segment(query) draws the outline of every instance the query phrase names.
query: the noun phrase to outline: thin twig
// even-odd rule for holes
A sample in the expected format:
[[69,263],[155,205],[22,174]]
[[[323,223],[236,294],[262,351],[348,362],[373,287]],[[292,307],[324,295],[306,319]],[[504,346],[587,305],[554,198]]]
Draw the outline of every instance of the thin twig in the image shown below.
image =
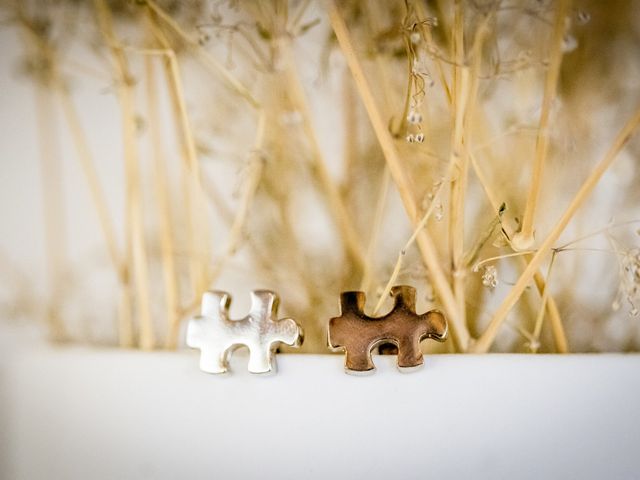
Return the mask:
[[554,249],[558,251],[565,250],[569,246],[598,235],[607,232],[613,228],[629,225],[633,224],[640,223],[640,220],[629,220],[631,221],[620,222],[616,223],[610,222],[606,227],[598,229],[588,234],[581,236],[570,241],[560,246]]
[[[434,56],[433,60],[436,65],[436,68],[438,72],[438,78],[446,99],[449,105],[452,105],[453,100],[452,98],[451,89],[448,84],[445,75],[441,60],[438,56]],[[435,43],[431,32],[431,28],[425,22],[421,22],[420,25],[421,31],[426,41],[428,49],[432,51],[435,50]],[[423,2],[414,2],[414,7],[420,18],[425,18],[429,15],[426,14],[426,4],[423,5]]]
[[210,283],[215,283],[222,271],[226,263],[235,253],[240,243],[245,225],[246,223],[263,173],[265,160],[263,152],[265,133],[266,115],[263,113],[259,118],[257,129],[256,138],[254,145],[248,173],[246,175],[246,182],[243,195],[238,210],[232,223],[228,238],[226,247],[220,259],[215,266],[210,276]]
[[122,277],[123,265],[112,220],[109,213],[106,198],[98,177],[89,147],[88,141],[75,107],[66,88],[60,85],[57,89],[64,113],[78,154],[77,156],[82,170],[85,176],[105,239],[111,261],[118,277]]
[[61,164],[59,154],[59,146],[55,129],[56,124],[52,101],[50,93],[44,85],[38,83],[36,90],[37,119],[41,165],[41,171],[45,233],[45,243],[47,263],[47,272],[51,293],[48,301],[46,317],[51,338],[57,341],[63,340],[66,336],[64,324],[60,313],[62,300],[60,293],[62,286],[65,285],[64,272],[68,263],[65,212],[65,207],[61,177]]
[[317,176],[320,185],[326,196],[335,220],[344,240],[347,252],[355,267],[360,270],[364,268],[365,259],[362,249],[362,245],[338,188],[332,179],[327,168],[327,163],[322,152],[315,128],[313,124],[306,97],[301,84],[297,71],[294,66],[292,53],[289,44],[284,44],[282,52],[287,61],[286,77],[290,86],[290,93],[302,116],[302,127],[309,141],[312,152],[311,157],[313,171]]
[[360,290],[366,292],[368,291],[372,283],[374,270],[373,265],[373,258],[379,235],[381,230],[389,189],[390,180],[389,169],[385,167],[380,186],[375,209],[374,219],[369,237],[369,243],[367,247],[365,266],[360,286]]
[[373,311],[373,315],[377,314],[388,296],[400,272],[404,258],[409,248],[413,245],[420,233],[426,226],[435,207],[439,202],[439,197],[444,185],[448,182],[448,178],[441,182],[436,191],[427,210],[413,232],[411,236],[400,251],[393,271]]
[[194,136],[187,110],[181,74],[175,53],[166,36],[158,26],[153,14],[150,11],[149,22],[151,30],[163,48],[166,62],[164,64],[176,122],[180,132],[180,139],[186,166],[183,170],[184,191],[188,225],[188,239],[191,252],[189,256],[191,280],[194,298],[199,298],[209,285],[210,241],[210,233],[206,215],[206,197],[202,186],[200,169]]
[[146,245],[144,236],[143,209],[139,167],[139,158],[136,141],[136,119],[135,119],[132,77],[127,60],[113,30],[111,13],[105,0],[95,0],[95,4],[101,31],[109,45],[117,75],[117,92],[120,102],[123,131],[125,163],[125,170],[127,178],[127,206],[132,258],[136,289],[136,302],[140,323],[140,339],[139,344],[142,349],[148,350],[153,348],[155,343],[155,336],[151,313],[149,282]]
[[543,171],[547,155],[549,135],[549,121],[551,108],[556,97],[557,86],[563,54],[562,45],[565,31],[566,13],[569,8],[570,0],[559,0],[557,4],[551,46],[551,51],[544,89],[544,93],[536,142],[535,159],[532,174],[532,178],[522,222],[521,230],[514,237],[513,242],[517,249],[527,249],[534,243],[534,222],[539,193],[541,188]]
[[171,202],[165,162],[160,147],[162,137],[159,124],[158,97],[153,58],[145,57],[145,64],[149,134],[153,167],[153,177],[160,221],[160,241],[167,322],[167,334],[165,346],[170,349],[176,349],[180,323],[179,306],[180,298],[178,276],[174,255],[175,250],[173,234],[174,224],[171,213]]
[[542,330],[544,319],[545,318],[544,313],[546,309],[548,297],[549,297],[549,281],[553,266],[555,262],[557,252],[555,250],[551,256],[546,275],[545,274],[546,284],[543,290],[541,302],[535,324],[533,334],[532,334],[534,341],[532,345],[538,346],[540,342],[539,341]]
[[485,264],[488,263],[505,258],[520,257],[531,254],[536,253],[535,249],[529,251],[513,252],[508,254],[504,254],[490,257],[477,262],[472,268],[472,271],[475,272],[479,271],[480,267]]

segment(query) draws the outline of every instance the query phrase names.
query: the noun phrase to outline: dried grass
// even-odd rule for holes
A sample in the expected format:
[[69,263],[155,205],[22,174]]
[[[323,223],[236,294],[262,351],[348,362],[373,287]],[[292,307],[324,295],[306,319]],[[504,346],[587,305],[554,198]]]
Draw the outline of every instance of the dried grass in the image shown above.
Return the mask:
[[[588,1],[581,11],[564,2],[327,1],[321,7],[309,1],[229,2],[97,1],[81,6],[71,2],[4,2],[2,9],[25,38],[25,70],[35,84],[42,148],[50,285],[61,285],[73,262],[68,259],[63,218],[53,114],[57,99],[91,195],[116,282],[112,294],[119,345],[147,349],[178,346],[181,324],[196,309],[205,288],[225,289],[230,276],[279,291],[285,312],[305,325],[305,352],[326,352],[326,320],[336,313],[338,293],[345,289],[364,289],[372,312],[384,310],[391,286],[401,282],[418,286],[421,308],[440,307],[448,318],[454,342],[435,349],[475,352],[501,351],[558,352],[640,348],[640,333],[633,317],[640,289],[637,247],[637,168],[633,165],[627,190],[615,190],[598,231],[583,238],[582,222],[593,217],[590,195],[611,176],[615,158],[624,150],[638,154],[638,143],[632,138],[640,121],[638,83],[614,68],[640,68],[632,50],[640,32],[623,10]],[[113,83],[121,114],[122,138],[122,151],[115,147],[111,158],[124,161],[125,214],[119,217],[108,208],[109,190],[98,175],[89,132],[82,125],[69,80],[89,72]],[[626,298],[629,308],[610,309],[608,319],[625,317],[630,333],[624,343],[600,341],[606,319],[575,320],[584,309],[563,286],[577,281],[602,288],[602,269],[577,279],[588,252],[573,245],[607,237],[614,247],[592,255],[610,255],[616,307]],[[342,139],[342,159],[328,156],[314,90],[330,90],[329,101],[345,123],[332,134]],[[52,288],[46,305],[53,337],[88,340],[66,324],[62,305],[75,295],[73,289]],[[92,70],[62,51],[72,44],[86,45],[105,68]],[[318,55],[319,85],[309,84],[308,60],[299,53],[311,49]],[[238,194],[230,196],[223,172],[229,165],[238,173]],[[178,147],[164,140],[166,114]],[[572,332],[589,327],[587,340],[572,341]],[[142,99],[146,132],[141,135],[138,116]],[[594,165],[595,153],[612,141],[609,151]],[[197,81],[206,82],[207,92],[189,90]],[[207,111],[208,99],[215,99],[217,108]],[[602,125],[604,117],[621,123]],[[210,154],[203,143],[217,145]],[[615,37],[604,25],[615,25]]]

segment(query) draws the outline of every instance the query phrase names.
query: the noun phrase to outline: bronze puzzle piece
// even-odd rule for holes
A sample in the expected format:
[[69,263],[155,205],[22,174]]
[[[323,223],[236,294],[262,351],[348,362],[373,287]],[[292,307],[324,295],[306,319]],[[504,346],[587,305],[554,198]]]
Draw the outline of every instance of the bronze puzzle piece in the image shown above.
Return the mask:
[[341,349],[346,352],[345,369],[347,373],[361,374],[372,372],[376,369],[371,356],[372,350],[380,345],[391,343],[397,346],[398,350],[397,366],[401,369],[409,369],[421,366],[424,360],[419,343],[427,337],[443,342],[447,336],[447,324],[443,315],[435,310],[419,315],[415,311],[416,290],[409,286],[394,286],[390,292],[395,301],[394,307],[389,313],[381,317],[369,317],[364,313],[365,293],[360,291],[342,292],[341,297],[341,316],[330,319],[328,334],[328,345],[334,349]]

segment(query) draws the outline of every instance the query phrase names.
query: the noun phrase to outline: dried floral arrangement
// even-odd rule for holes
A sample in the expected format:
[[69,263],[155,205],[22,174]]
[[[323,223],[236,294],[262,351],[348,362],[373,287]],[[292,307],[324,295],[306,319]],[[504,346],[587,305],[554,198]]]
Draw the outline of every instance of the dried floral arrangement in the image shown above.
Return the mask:
[[[5,275],[11,314],[46,317],[53,338],[153,349],[178,347],[182,322],[194,312],[205,289],[225,287],[226,278],[276,289],[283,298],[282,310],[305,326],[304,352],[326,352],[326,326],[342,290],[363,290],[372,315],[386,310],[391,286],[402,283],[417,287],[419,308],[438,307],[448,319],[452,341],[425,349],[452,352],[556,352],[634,350],[640,349],[640,240],[639,141],[633,138],[640,122],[640,4],[633,2],[518,0],[346,0],[317,3],[306,0],[237,1],[176,0],[1,1],[6,28],[14,29],[22,40],[21,73],[32,83],[36,96],[50,290],[43,301],[28,295],[26,272]],[[60,156],[72,158],[86,185],[93,210],[92,219],[67,218],[69,233],[81,222],[94,221],[104,240],[91,268],[68,261]],[[120,165],[119,189],[107,186],[95,153],[95,134],[83,125],[83,103],[76,98],[77,83],[89,77],[117,102],[120,115],[102,120],[119,126],[122,144],[108,145],[110,161]],[[102,314],[91,305],[70,308],[94,275],[104,277]],[[73,149],[58,153],[56,134],[64,129]],[[114,195],[121,195],[121,210],[114,211]],[[318,118],[321,102],[330,120]],[[327,154],[327,138],[339,146]]]

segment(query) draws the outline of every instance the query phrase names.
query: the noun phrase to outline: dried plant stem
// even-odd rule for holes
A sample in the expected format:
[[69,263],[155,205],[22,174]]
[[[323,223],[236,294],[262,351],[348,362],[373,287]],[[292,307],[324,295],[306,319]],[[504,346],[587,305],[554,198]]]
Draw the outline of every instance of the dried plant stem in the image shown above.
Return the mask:
[[190,258],[194,295],[198,298],[206,289],[209,283],[208,266],[211,258],[209,246],[210,235],[206,215],[205,197],[201,182],[201,178],[194,137],[186,110],[181,81],[174,52],[170,50],[167,56],[167,71],[176,119],[180,127],[182,144],[186,163],[186,188],[185,195],[187,200],[186,205],[188,209],[191,250]]
[[549,61],[549,65],[546,76],[544,88],[544,93],[539,123],[531,183],[523,216],[521,230],[513,237],[513,245],[519,249],[527,249],[534,243],[534,223],[537,204],[542,182],[542,177],[548,150],[549,128],[549,121],[551,109],[556,96],[558,80],[563,54],[562,46],[565,30],[566,14],[569,8],[570,0],[559,0],[557,3]]
[[[379,103],[379,107],[386,116],[394,111],[396,102],[393,98],[394,89],[391,85],[389,69],[389,65],[384,56],[380,55],[374,55],[373,60],[377,71],[376,77],[380,86],[381,98]],[[369,39],[373,40],[368,48],[375,49],[375,37],[384,29],[383,21],[386,20],[386,13],[380,11],[385,5],[377,0],[369,0],[364,12],[368,21],[370,32]],[[402,123],[404,122],[406,113],[398,120]]]
[[162,137],[159,123],[158,98],[155,71],[152,57],[146,56],[145,63],[147,102],[150,140],[153,169],[153,179],[155,194],[157,200],[160,223],[160,242],[167,321],[167,335],[165,343],[166,348],[176,349],[180,323],[180,294],[177,270],[174,257],[175,247],[173,235],[174,225],[171,213],[171,202],[165,160],[162,155],[160,146]]
[[[452,259],[452,283],[462,321],[467,323],[466,312],[466,290],[465,286],[468,265],[465,259],[464,242],[465,208],[468,183],[469,157],[467,146],[470,142],[471,123],[477,96],[480,71],[482,60],[482,49],[488,30],[488,22],[490,17],[486,16],[482,21],[476,31],[471,52],[472,58],[471,67],[459,67],[454,68],[455,76],[455,100],[453,105],[455,113],[455,119],[452,140],[450,164],[454,169],[453,180],[451,184],[451,211],[449,227]],[[464,38],[461,32],[455,36],[455,55],[458,65],[464,65]],[[462,2],[457,2],[456,7],[456,19],[460,31],[464,29]]]
[[368,292],[371,287],[374,272],[373,261],[375,250],[380,233],[384,216],[387,198],[389,190],[390,178],[389,169],[385,167],[381,182],[381,184],[377,198],[373,223],[369,237],[369,243],[367,247],[365,265],[360,286],[360,291]]
[[404,37],[405,48],[407,52],[407,64],[408,62],[407,76],[404,100],[402,111],[398,125],[394,129],[394,126],[390,126],[391,134],[396,138],[400,137],[403,132],[406,132],[408,123],[407,118],[414,96],[413,90],[414,81],[412,69],[413,67],[410,53],[410,39]]
[[482,233],[478,236],[473,245],[465,254],[462,263],[467,270],[476,259],[483,247],[493,238],[496,231],[501,225],[502,209],[499,209],[496,215],[489,223]]
[[131,253],[136,290],[136,304],[139,317],[140,329],[140,335],[139,344],[142,349],[148,350],[153,348],[155,343],[155,336],[151,313],[147,253],[144,235],[143,212],[141,185],[139,169],[139,159],[136,141],[136,122],[135,118],[132,77],[127,60],[113,30],[111,13],[105,0],[95,0],[100,28],[109,46],[117,76],[117,94],[119,99],[122,116],[125,162],[125,169],[127,180],[127,201],[128,219],[130,223]]
[[535,251],[522,251],[518,252],[514,252],[507,254],[505,254],[489,257],[475,263],[472,269],[474,272],[478,271],[481,266],[487,263],[494,262],[501,259],[517,257],[524,257],[529,254],[535,253]]
[[246,175],[246,182],[244,192],[238,209],[235,217],[232,223],[225,250],[221,258],[214,268],[210,278],[212,284],[215,282],[222,271],[226,262],[234,255],[240,243],[245,225],[259,185],[261,180],[264,168],[264,158],[263,153],[265,134],[266,115],[263,112],[259,117],[256,136],[248,173]]
[[[451,36],[452,58],[454,59],[452,85],[454,106],[456,107],[455,103],[459,102],[462,89],[461,81],[462,81],[461,75],[465,64],[464,39],[464,6],[462,0],[454,0],[454,16]],[[457,112],[457,109],[455,108],[451,112],[454,116]]]
[[449,245],[451,254],[452,279],[453,291],[457,304],[461,322],[466,322],[465,285],[465,268],[462,263],[464,255],[464,211],[468,171],[468,158],[463,141],[463,129],[465,122],[467,102],[469,98],[469,69],[461,66],[459,78],[456,74],[456,93],[454,100],[455,117],[450,157],[450,164],[454,171],[451,182],[450,189]]
[[130,276],[127,272],[126,283],[122,285],[119,292],[118,307],[117,311],[118,319],[118,343],[121,348],[132,348],[135,342],[134,335],[133,303],[131,286],[130,285]]
[[[547,293],[546,307],[547,307],[557,353],[568,353],[569,349],[567,340],[562,321],[557,304],[553,296],[549,293]],[[494,191],[490,186],[485,174],[478,164],[474,154],[469,151],[469,157],[474,171],[494,211],[498,210],[500,201]],[[545,278],[539,270],[534,273],[534,281],[538,291],[541,296],[547,291]],[[520,262],[521,268],[525,269],[532,256],[528,255],[513,255],[521,258]],[[475,269],[480,266],[476,263]]]
[[76,109],[67,90],[60,84],[58,90],[65,116],[77,151],[77,155],[86,179],[99,220],[113,267],[119,284],[120,294],[120,304],[118,321],[120,336],[120,344],[124,347],[131,347],[133,343],[133,335],[131,311],[131,289],[128,268],[119,250],[114,227],[108,211],[106,199],[95,168],[86,135],[83,129]]
[[60,290],[65,283],[64,278],[64,271],[68,263],[67,254],[66,224],[61,173],[62,172],[55,126],[58,124],[55,120],[52,99],[46,86],[38,82],[36,89],[37,120],[41,166],[41,175],[43,191],[43,206],[45,233],[45,243],[49,282],[52,293],[48,300],[47,317],[49,332],[53,340],[63,340],[66,336],[64,324],[60,316]]
[[296,7],[295,11],[292,13],[291,18],[290,24],[292,28],[293,28],[299,25],[304,15],[308,8],[311,3],[311,0],[302,0]]
[[[555,344],[556,352],[563,354],[569,353],[569,349],[568,342],[560,313],[555,300],[549,291],[547,286],[548,280],[548,274],[546,279],[539,270],[534,273],[534,280],[537,290],[544,298],[545,294],[547,298],[542,300],[548,311],[550,323]],[[531,259],[530,255],[523,257],[523,268]]]
[[[451,105],[453,101],[450,87],[447,82],[442,63],[438,57],[434,56],[433,60],[436,66],[439,81],[445,95],[445,97],[449,105]],[[430,29],[426,24],[422,23],[420,27],[421,32],[426,41],[429,51],[435,51],[436,49],[434,40]],[[413,7],[415,8],[416,12],[421,19],[428,17],[423,3],[418,1],[419,2],[413,2]]]
[[[539,341],[542,330],[545,315],[544,315],[549,296],[549,289],[545,286],[542,293],[541,303],[534,327],[534,330],[532,336],[534,340],[533,344],[536,346],[539,345]],[[548,283],[554,263],[555,261],[556,253],[555,250],[552,254],[547,271],[545,277]]]
[[394,269],[373,311],[373,315],[376,315],[388,297],[395,282],[400,272],[406,252],[414,243],[420,232],[424,230],[435,207],[438,204],[441,191],[448,179],[448,178],[441,183],[435,193],[427,210],[414,230],[411,236],[399,253]]
[[[48,60],[50,67],[48,74],[48,87],[52,88],[58,95],[78,156],[79,161],[87,182],[103,233],[111,261],[120,285],[120,295],[118,321],[119,342],[122,347],[129,347],[133,345],[133,326],[131,314],[131,292],[127,267],[118,250],[116,235],[113,225],[108,213],[107,202],[100,184],[91,155],[88,141],[77,112],[70,95],[59,74],[56,55],[52,48],[38,35],[20,9],[18,13],[25,31],[41,55]],[[55,175],[48,174],[46,178],[53,179],[53,184],[60,184],[54,179],[60,169],[55,168]],[[47,131],[52,134],[52,128]]]
[[[417,227],[419,223],[418,210],[409,179],[400,159],[390,134],[376,104],[370,87],[363,71],[352,43],[350,35],[343,18],[334,2],[328,0],[328,10],[331,24],[343,53],[346,59],[376,135],[380,144],[392,177],[398,189],[410,221]],[[461,351],[466,351],[469,341],[469,336],[467,328],[461,321],[456,302],[441,265],[432,239],[424,228],[417,231],[416,241],[429,272],[431,281],[449,317],[453,339],[457,349]]]
[[[374,217],[365,256],[365,263],[359,289],[368,293],[374,278],[374,255],[383,220],[390,183],[389,169],[385,166],[382,181],[376,203]],[[344,89],[346,93],[344,107],[351,115],[345,126],[345,145],[355,143],[356,138],[357,98],[350,71],[344,70]],[[381,55],[375,55],[373,59],[377,71],[376,77],[380,86],[380,100],[379,107],[385,115],[392,111],[392,105],[396,102],[392,100],[393,89],[390,82],[388,64]],[[383,30],[382,22],[385,18],[385,13],[380,11],[383,6],[376,0],[370,0],[364,10],[368,23],[368,27],[372,33],[368,36],[372,39],[376,37],[377,33]],[[357,180],[351,175],[345,179],[344,184]],[[406,111],[399,120],[402,125],[406,116]],[[371,48],[375,48],[372,42]],[[357,154],[354,150],[353,155]]]
[[87,138],[75,107],[68,92],[63,86],[59,85],[57,90],[61,101],[63,112],[66,118],[78,155],[79,162],[86,179],[104,236],[111,261],[118,277],[122,279],[124,266],[118,246],[114,227],[108,211],[107,202],[94,165]]
[[242,235],[243,229],[247,219],[259,185],[264,167],[264,156],[263,152],[265,133],[265,115],[261,114],[259,118],[257,129],[256,138],[252,155],[253,157],[250,164],[250,170],[247,176],[248,181],[239,207],[231,227],[228,245],[226,251],[227,255],[233,255],[237,249]]
[[178,23],[153,0],[144,0],[149,8],[168,26],[192,48],[201,59],[206,67],[218,75],[222,77],[229,87],[252,106],[256,109],[260,108],[259,102],[253,97],[248,89],[239,81],[219,62],[204,49],[186,32],[180,27]]
[[210,246],[210,235],[206,213],[205,193],[202,186],[200,168],[193,134],[185,103],[181,76],[176,56],[166,36],[157,25],[152,13],[149,23],[153,33],[164,49],[165,69],[175,117],[178,128],[186,166],[183,170],[183,178],[185,198],[185,204],[188,214],[188,231],[190,274],[194,298],[199,298],[209,285],[209,265],[211,257]]
[[214,184],[213,180],[210,177],[206,170],[202,170],[201,173],[202,187],[210,203],[216,210],[222,220],[229,225],[231,225],[233,221],[233,214],[232,210]]
[[[451,214],[449,222],[449,229],[452,259],[452,267],[454,291],[463,316],[466,321],[465,286],[465,279],[469,262],[464,252],[464,211],[467,189],[467,181],[469,166],[469,153],[466,145],[470,142],[469,134],[472,130],[471,126],[478,90],[478,80],[482,63],[482,47],[488,31],[488,22],[490,17],[486,16],[483,20],[476,32],[472,49],[472,61],[471,68],[463,67],[456,67],[456,78],[460,77],[454,104],[455,110],[455,118],[451,149],[451,156],[449,162],[454,171],[453,180],[451,186]],[[477,252],[486,241],[493,231],[494,225],[487,233],[487,237],[479,242],[475,248]],[[461,34],[456,43],[462,44],[464,40]],[[458,53],[460,63],[464,60],[464,55]],[[496,216],[495,223],[499,223],[500,218]],[[499,213],[499,207],[494,210]],[[463,50],[461,45],[458,49]]]
[[609,233],[610,230],[617,227],[626,226],[635,224],[640,223],[640,219],[636,220],[632,220],[620,222],[616,222],[610,221],[606,227],[600,228],[567,242],[560,246],[555,248],[554,250],[559,252],[565,250],[570,246],[603,233]]
[[613,162],[618,154],[632,137],[640,123],[640,109],[638,109],[629,121],[622,128],[611,147],[603,159],[595,167],[585,181],[567,208],[544,241],[533,256],[526,268],[495,313],[486,330],[472,347],[472,351],[476,353],[483,353],[488,351],[508,313],[518,300],[544,260],[551,250],[553,244],[560,236],[576,212],[589,196],[604,174]]
[[365,258],[362,249],[362,245],[350,217],[339,190],[329,173],[312,120],[305,94],[298,75],[294,65],[289,44],[283,46],[283,53],[287,60],[286,78],[290,87],[290,94],[302,116],[302,125],[304,132],[310,143],[312,168],[327,198],[331,210],[345,243],[347,252],[355,267],[360,270],[364,268]]
[[341,194],[345,203],[349,202],[351,192],[350,187],[357,179],[358,141],[357,98],[351,80],[350,74],[345,70],[341,76],[342,93],[343,103],[343,132],[342,136],[343,140],[343,178],[340,187]]
[[53,52],[49,45],[36,31],[33,25],[24,14],[23,6],[17,3],[15,12],[26,35],[44,65],[48,65],[50,69],[42,71],[36,80],[35,97],[37,133],[41,172],[45,249],[47,274],[51,295],[47,300],[46,319],[50,337],[57,342],[66,339],[66,330],[60,314],[62,294],[61,290],[66,283],[64,279],[65,269],[68,264],[65,209],[61,163],[59,155],[60,149],[56,129],[57,125],[53,102],[49,90],[55,82],[54,71],[56,64]]

